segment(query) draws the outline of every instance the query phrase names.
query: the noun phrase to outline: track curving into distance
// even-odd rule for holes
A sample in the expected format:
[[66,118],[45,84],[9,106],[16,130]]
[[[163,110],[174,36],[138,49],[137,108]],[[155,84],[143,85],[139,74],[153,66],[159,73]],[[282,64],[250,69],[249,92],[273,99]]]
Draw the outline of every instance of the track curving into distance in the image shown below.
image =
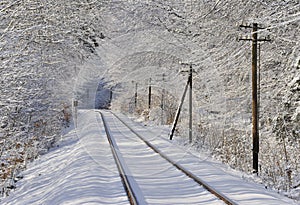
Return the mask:
[[231,204],[233,205],[238,204],[219,192],[205,182],[161,152],[141,135],[129,126],[130,125],[113,113],[108,111],[102,111],[100,112],[110,146],[126,191],[131,204]]

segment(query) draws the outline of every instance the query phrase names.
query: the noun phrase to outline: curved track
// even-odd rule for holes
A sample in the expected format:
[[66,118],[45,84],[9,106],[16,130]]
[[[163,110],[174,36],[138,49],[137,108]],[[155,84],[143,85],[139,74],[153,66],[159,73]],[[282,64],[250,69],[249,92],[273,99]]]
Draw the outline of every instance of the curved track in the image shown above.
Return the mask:
[[171,159],[159,150],[131,127],[123,120],[116,115],[110,112],[102,111],[101,115],[109,143],[120,174],[125,189],[131,204],[238,204],[219,192],[189,171]]

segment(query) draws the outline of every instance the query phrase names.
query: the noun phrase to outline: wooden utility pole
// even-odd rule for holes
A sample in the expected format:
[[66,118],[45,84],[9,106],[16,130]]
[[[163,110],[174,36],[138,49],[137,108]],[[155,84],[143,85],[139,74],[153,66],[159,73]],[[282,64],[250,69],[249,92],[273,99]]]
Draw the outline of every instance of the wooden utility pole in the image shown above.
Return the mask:
[[190,83],[189,78],[188,80],[185,87],[184,92],[181,99],[180,104],[178,107],[175,117],[174,121],[173,122],[172,128],[169,134],[170,141],[171,140],[172,140],[174,133],[174,132],[176,128],[179,117],[182,107],[186,94],[188,88]]
[[190,64],[189,77],[189,81],[188,79],[190,87],[189,94],[189,143],[192,143],[192,79],[193,75],[192,64]]
[[245,28],[252,28],[252,38],[239,38],[239,40],[248,41],[252,41],[252,127],[253,149],[253,173],[258,173],[258,164],[259,142],[259,131],[258,102],[258,89],[257,69],[257,65],[258,42],[261,41],[269,41],[271,40],[266,38],[262,39],[258,39],[258,29],[262,29],[264,28],[259,28],[257,23],[253,23],[252,25],[240,25],[240,27]]
[[189,74],[188,80],[184,90],[184,92],[180,102],[180,104],[177,110],[174,121],[172,127],[171,131],[169,134],[170,140],[172,140],[174,132],[176,128],[176,127],[179,117],[182,107],[186,94],[188,87],[190,88],[189,91],[189,143],[192,143],[192,83],[193,73],[192,64],[187,64],[190,65]]
[[151,80],[152,80],[150,77],[149,83],[149,87],[148,90],[149,88],[148,93],[148,107],[150,111],[151,107]]
[[258,115],[257,92],[257,41],[258,37],[257,30],[257,24],[255,23],[253,24],[252,45],[252,120],[253,150],[253,169],[256,174],[258,171],[258,163],[259,143],[259,135],[258,120],[259,122]]
[[110,93],[109,106],[110,106],[112,102],[113,94],[112,88],[111,87],[109,91]]
[[134,97],[135,101],[134,99],[135,106],[135,110],[137,107],[137,102],[138,92],[137,94],[138,87],[138,83],[136,83],[135,86],[135,99]]
[[164,116],[165,102],[164,104],[165,98],[164,100],[165,96],[164,96],[165,94],[165,90],[164,86],[165,78],[165,73],[163,73],[162,83],[163,83],[162,93],[161,100],[161,125],[165,124],[164,123]]
[[78,110],[77,112],[78,108],[77,110],[78,106],[78,101],[73,99],[73,103],[74,113],[74,120],[75,124],[74,122],[76,129],[78,126]]

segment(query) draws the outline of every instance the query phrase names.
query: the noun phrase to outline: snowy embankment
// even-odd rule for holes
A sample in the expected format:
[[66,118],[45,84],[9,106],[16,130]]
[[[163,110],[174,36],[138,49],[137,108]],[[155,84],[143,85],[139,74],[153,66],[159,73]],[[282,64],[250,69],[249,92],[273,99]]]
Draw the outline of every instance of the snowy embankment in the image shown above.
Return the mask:
[[[108,144],[99,114],[91,110],[80,110],[78,118],[78,128],[64,136],[57,147],[31,164],[27,170],[23,173],[24,179],[17,183],[17,189],[7,198],[2,201],[1,204],[44,204],[48,205],[65,204],[128,204],[128,200],[121,181]],[[175,161],[185,167],[217,189],[233,199],[240,204],[297,204],[296,202],[272,192],[265,190],[261,185],[245,182],[235,173],[222,164],[217,162],[213,162],[208,158],[204,158],[199,155],[194,155],[187,151],[166,140],[161,137],[164,131],[157,129],[151,129],[151,132],[124,117],[124,119],[136,130],[154,145]],[[153,190],[163,195],[164,192],[159,187],[155,187],[151,184]],[[174,190],[179,188],[178,183],[174,183]],[[146,157],[140,152],[142,160]],[[155,174],[150,179],[155,181]],[[183,204],[189,203],[187,198],[186,200]],[[161,201],[158,204],[166,204]]]
[[100,136],[102,131],[97,122],[95,112],[83,111],[79,114],[78,130],[69,132],[59,143],[59,147],[51,151],[30,165],[28,169],[23,173],[24,179],[17,183],[17,187],[15,191],[11,192],[10,196],[2,201],[1,204],[23,205],[27,204],[34,205],[82,204],[128,204],[128,200],[123,188],[123,186],[119,178],[119,174],[114,162],[110,149],[100,149],[103,147],[109,147],[108,143],[105,138]]
[[178,165],[183,167],[191,173],[199,178],[217,191],[220,192],[236,203],[245,205],[262,204],[271,205],[298,204],[298,203],[271,190],[267,190],[262,184],[257,184],[242,178],[254,177],[252,176],[247,176],[243,173],[233,170],[227,166],[208,157],[203,154],[196,151],[191,147],[176,145],[176,138],[174,143],[171,143],[167,138],[169,130],[155,129],[146,129],[139,123],[127,120],[128,119],[125,115],[122,119],[141,136],[149,142]]

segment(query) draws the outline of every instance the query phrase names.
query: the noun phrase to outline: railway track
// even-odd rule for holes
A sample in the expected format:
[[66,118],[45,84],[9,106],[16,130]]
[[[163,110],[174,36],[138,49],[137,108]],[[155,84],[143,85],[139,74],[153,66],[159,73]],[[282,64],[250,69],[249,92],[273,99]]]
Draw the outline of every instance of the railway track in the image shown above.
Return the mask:
[[[237,203],[218,191],[185,168],[178,164],[163,153],[132,128],[126,122],[116,115],[107,111],[100,112],[108,140],[124,186],[129,200],[131,204],[203,204],[228,204],[235,205]],[[173,187],[177,185],[179,187]]]

